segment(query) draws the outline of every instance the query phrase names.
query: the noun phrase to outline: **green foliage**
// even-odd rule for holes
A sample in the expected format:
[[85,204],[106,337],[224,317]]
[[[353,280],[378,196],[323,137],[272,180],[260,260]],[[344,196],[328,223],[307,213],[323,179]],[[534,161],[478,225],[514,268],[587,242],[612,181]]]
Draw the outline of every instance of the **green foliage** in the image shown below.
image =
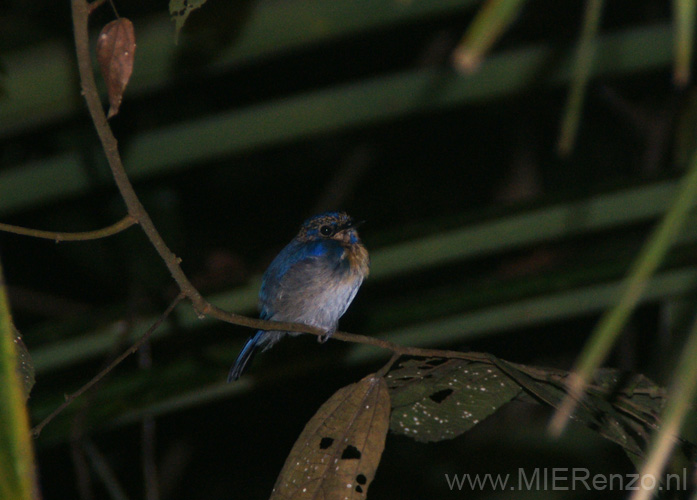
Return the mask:
[[[293,447],[278,478],[272,499],[292,498],[296,499],[315,498],[320,491],[325,498],[363,498],[374,476],[384,448],[388,419],[390,430],[420,442],[430,442],[452,439],[469,430],[514,398],[558,408],[568,393],[566,382],[569,374],[563,371],[518,365],[490,356],[490,363],[436,357],[405,360],[384,377],[373,374],[340,390],[324,403],[308,423]],[[588,427],[604,438],[620,445],[637,465],[642,462],[652,431],[659,426],[658,416],[666,404],[666,392],[642,375],[626,375],[616,370],[605,369],[600,372],[573,416],[573,420]],[[689,460],[696,447],[684,441],[683,451]]]
[[[697,391],[697,346],[697,319],[693,324],[686,344],[675,369],[669,393],[670,397],[661,414],[660,424],[656,433],[652,436],[649,452],[640,467],[641,474],[655,477],[659,476],[666,467],[677,444],[676,436],[680,435],[681,430],[688,419],[688,415],[691,411],[694,417],[694,404]],[[684,460],[693,467],[695,458],[694,447]],[[650,497],[650,492],[643,491],[634,495],[632,498],[645,500]]]
[[[18,351],[17,335],[12,323],[2,271],[0,267],[0,498],[16,500],[30,500],[39,498],[35,475],[33,451],[29,429],[29,423],[25,403],[27,388],[30,387],[29,378],[32,374],[26,351]],[[20,375],[20,371],[26,374],[23,385]]]
[[[393,407],[390,429],[394,432],[412,437],[418,441],[436,441],[453,438],[470,429],[514,398],[522,394],[526,400],[539,402],[557,409],[568,393],[567,383],[568,373],[563,371],[518,365],[490,356],[492,364],[454,359],[433,358],[424,360],[409,360],[387,376]],[[666,401],[666,392],[642,375],[625,376],[616,370],[605,369],[601,371],[573,416],[574,420],[587,426],[606,438],[620,445],[633,456],[642,456],[651,431],[658,426],[658,417]]]
[[[401,223],[373,252],[374,272],[369,285],[395,291],[387,300],[375,291],[360,327],[409,346],[433,347],[599,312],[620,300],[589,341],[582,364],[590,384],[582,399],[568,390],[571,376],[566,372],[510,363],[491,356],[488,363],[435,357],[406,360],[385,377],[373,375],[340,390],[323,405],[309,422],[290,454],[275,486],[274,497],[364,498],[379,463],[388,429],[421,442],[441,441],[462,435],[515,398],[559,409],[567,399],[579,404],[571,417],[613,443],[618,443],[638,465],[645,457],[654,430],[663,427],[677,434],[693,400],[695,374],[684,361],[669,394],[642,375],[627,376],[615,370],[596,370],[641,300],[669,300],[694,290],[694,235],[684,229],[688,213],[695,206],[696,166],[686,175],[682,191],[675,180],[658,176],[638,188],[636,178],[621,178],[619,189],[605,193],[606,185],[574,186],[576,172],[570,171],[582,163],[594,164],[592,154],[554,164],[564,189],[530,200],[535,208],[495,207],[494,213],[420,214],[416,205],[403,211],[419,221],[405,230]],[[432,114],[445,121],[469,104],[474,115],[500,114],[503,127],[488,132],[504,150],[511,138],[500,130],[520,124],[508,108],[520,111],[519,93],[535,105],[532,118],[524,123],[545,120],[536,102],[543,88],[571,84],[568,106],[563,113],[563,151],[571,151],[592,79],[615,76],[633,90],[632,72],[641,71],[650,81],[652,71],[675,62],[675,81],[684,85],[688,80],[694,39],[695,2],[675,0],[675,23],[620,25],[621,29],[598,34],[602,0],[589,0],[576,55],[553,39],[529,46],[514,36],[500,53],[488,54],[520,13],[534,6],[524,0],[487,0],[467,29],[458,63],[479,71],[468,76],[456,75],[432,62],[434,41],[421,47],[424,62],[387,61],[384,68],[360,68],[363,73],[326,74],[309,84],[292,81],[245,97],[234,76],[238,66],[252,63],[238,74],[246,77],[300,60],[317,62],[311,53],[323,44],[344,46],[348,37],[382,41],[372,30],[383,33],[404,29],[403,23],[439,24],[438,16],[455,13],[476,2],[244,2],[244,29],[221,45],[213,38],[214,52],[195,76],[216,74],[211,96],[189,95],[157,103],[162,88],[182,89],[170,71],[173,52],[153,50],[164,45],[157,25],[139,32],[134,88],[148,89],[154,105],[134,100],[149,116],[131,108],[128,132],[121,137],[130,178],[157,183],[157,176],[169,175],[167,184],[184,170],[202,164],[214,168],[234,157],[246,156],[233,176],[226,178],[262,200],[275,196],[266,192],[278,172],[283,185],[290,176],[311,185],[308,142],[316,141],[323,153],[355,131],[361,140],[382,146],[380,135],[406,121]],[[303,371],[287,365],[236,387],[222,385],[219,373],[231,358],[234,341],[210,341],[209,331],[197,337],[192,350],[178,344],[182,335],[168,345],[170,357],[151,370],[125,371],[105,383],[84,410],[83,423],[94,424],[94,431],[226,397],[253,387],[257,380],[274,382]],[[101,155],[86,147],[83,135],[69,140],[81,146],[74,150],[55,152],[71,132],[62,130],[54,136],[51,123],[38,127],[49,137],[26,157],[38,160],[28,165],[14,165],[12,147],[0,174],[0,209],[4,215],[78,194],[90,197],[104,178],[87,171],[82,159]],[[33,92],[26,102],[2,102],[0,129],[22,136],[22,127],[75,113],[74,77],[65,53],[42,49],[43,58],[10,57],[8,95]],[[129,337],[122,308],[94,319],[81,315],[79,328],[57,319],[26,337],[36,343],[37,370],[67,381],[70,369],[93,361]],[[2,315],[0,367],[9,403],[0,405],[0,478],[10,477],[17,464],[31,464],[28,432],[19,388],[23,380],[25,396],[33,384],[33,367],[16,330],[10,330],[9,313]],[[217,212],[234,215],[211,219],[209,232],[240,234],[234,243],[251,254],[271,244],[250,243],[255,224],[270,229],[268,213],[246,226],[239,215],[246,203],[227,191]],[[252,313],[259,283],[249,283],[214,297],[217,305],[243,313]],[[681,114],[676,157],[682,167],[695,147],[695,102]],[[301,150],[302,165],[259,167],[252,156],[291,145]],[[62,387],[40,386],[44,393],[32,399],[34,415],[46,415],[63,397]],[[478,270],[480,262],[527,250],[544,263],[536,270],[512,259],[496,263],[494,272]],[[206,0],[170,0],[170,12],[178,36],[189,15]],[[365,197],[389,200],[393,184],[398,204],[409,205],[409,192],[398,190],[409,169],[397,170],[388,189],[375,189]],[[70,254],[76,262],[90,261],[93,270],[118,260],[87,248]],[[143,252],[115,251],[145,269],[128,282],[153,281]],[[648,221],[668,213],[656,232],[637,256],[643,235],[632,234]],[[499,159],[458,159],[458,169],[491,170]],[[345,365],[374,359],[382,354],[371,345],[352,351]],[[11,498],[31,474],[0,483],[0,498]],[[432,197],[443,210],[461,210],[448,189]],[[628,152],[587,141],[598,156],[629,156]],[[179,328],[194,329],[194,313],[178,317],[162,336]],[[71,425],[68,412],[56,423],[56,440],[65,440]],[[336,358],[314,359],[301,369],[335,368]],[[206,218],[190,210],[183,226],[197,226]],[[402,150],[386,148],[383,157],[407,158]],[[180,212],[167,212],[167,221],[184,222]],[[258,273],[262,258],[240,272]],[[262,194],[254,181],[269,173]],[[454,268],[459,278],[438,281]],[[164,239],[182,244],[190,234]],[[525,158],[538,167],[550,159]],[[415,291],[390,281],[403,278]],[[190,75],[186,92],[200,83]],[[128,317],[134,332],[142,319]],[[437,177],[437,163],[423,163]],[[326,187],[326,178],[312,187],[317,192]],[[195,270],[200,255],[186,261]],[[284,226],[276,219],[268,234]],[[13,340],[19,350],[8,349],[7,339]],[[293,199],[304,199],[306,193],[293,192]],[[693,359],[694,336],[687,351]],[[346,199],[359,200],[358,190]],[[545,189],[555,183],[544,178]]]
[[632,265],[624,280],[622,292],[615,305],[604,313],[580,355],[575,370],[577,376],[570,380],[570,393],[552,423],[553,430],[557,431],[562,427],[565,416],[581,397],[586,383],[600,367],[623,330],[631,314],[635,310],[653,275],[665,259],[666,255],[687,222],[691,209],[697,198],[697,149],[693,155],[690,167],[682,181],[673,203],[647,240]]
[[692,61],[694,46],[695,22],[697,18],[697,4],[692,0],[674,0],[673,3],[675,10],[675,23],[676,37],[674,80],[677,84],[683,86],[687,85],[690,79],[690,68]]
[[454,62],[461,70],[472,72],[478,67],[496,42],[515,19],[525,4],[525,0],[487,0],[479,10],[475,18],[470,25],[453,55]]
[[596,43],[597,34],[600,23],[604,0],[587,0],[582,32],[578,44],[573,77],[566,106],[563,117],[558,147],[560,154],[568,156],[573,149],[581,119],[586,90],[591,73]]
[[[665,392],[643,376],[624,377],[619,371],[606,369],[602,373],[600,383],[593,386],[586,396],[580,401],[572,416],[572,420],[584,424],[605,438],[622,446],[632,460],[643,456],[650,433],[656,427],[658,419],[658,411],[665,403]],[[495,361],[498,367],[519,383],[526,393],[535,400],[558,409],[569,394],[569,390],[567,385],[569,373],[514,365],[500,359]]]
[[172,18],[175,22],[175,31],[177,38],[191,12],[201,7],[205,4],[206,0],[170,0],[169,5],[169,11]]
[[25,398],[28,398],[35,383],[35,371],[32,359],[22,339],[20,332],[12,325],[13,340],[16,348],[16,353],[17,371],[23,386]]
[[425,442],[454,438],[473,427],[519,394],[521,387],[493,365],[454,359],[446,360],[439,358],[423,360],[410,360],[402,363],[398,369],[391,371],[387,377],[393,408],[390,425],[391,430],[396,433],[409,436],[418,441]]

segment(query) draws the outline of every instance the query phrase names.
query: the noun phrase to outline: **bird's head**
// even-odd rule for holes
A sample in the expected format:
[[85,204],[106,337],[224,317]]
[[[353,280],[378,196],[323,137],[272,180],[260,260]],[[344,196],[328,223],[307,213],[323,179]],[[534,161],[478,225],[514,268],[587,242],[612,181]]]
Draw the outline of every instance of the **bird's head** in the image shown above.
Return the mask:
[[298,234],[297,239],[304,241],[333,240],[337,241],[344,245],[350,245],[360,243],[360,239],[356,229],[363,222],[355,222],[349,215],[344,212],[327,212],[322,214],[311,217],[304,222]]

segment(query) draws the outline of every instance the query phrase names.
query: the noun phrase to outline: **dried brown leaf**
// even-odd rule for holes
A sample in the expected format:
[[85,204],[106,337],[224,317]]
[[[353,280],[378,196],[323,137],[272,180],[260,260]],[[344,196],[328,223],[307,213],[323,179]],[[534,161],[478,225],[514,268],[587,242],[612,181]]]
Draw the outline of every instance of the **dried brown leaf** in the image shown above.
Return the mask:
[[97,45],[97,57],[103,77],[106,83],[110,107],[107,117],[110,118],[118,113],[124,92],[133,70],[134,56],[136,44],[133,24],[127,18],[119,18],[105,25],[98,38]]
[[306,499],[345,500],[364,499],[374,476],[384,448],[390,413],[390,398],[385,380],[372,373],[358,382],[342,388],[326,401],[307,424],[293,447],[278,478],[270,500],[289,499],[297,500]]

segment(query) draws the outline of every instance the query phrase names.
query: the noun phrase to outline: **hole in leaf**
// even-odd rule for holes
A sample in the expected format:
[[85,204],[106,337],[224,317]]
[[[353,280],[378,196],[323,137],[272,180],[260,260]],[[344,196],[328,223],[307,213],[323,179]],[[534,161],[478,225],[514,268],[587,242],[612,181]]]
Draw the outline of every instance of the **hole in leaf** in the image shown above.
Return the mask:
[[418,369],[421,370],[429,370],[433,368],[433,367],[427,364],[426,365],[422,365],[418,366]]
[[328,448],[333,444],[334,440],[334,439],[329,437],[325,437],[321,439],[320,444],[320,449],[324,449],[323,450]]
[[430,399],[436,403],[439,404],[443,401],[454,392],[453,389],[445,389],[438,391],[430,395],[429,398]]
[[398,379],[396,380],[403,381],[408,381],[413,379],[415,377],[410,376],[406,376]]
[[364,474],[360,474],[356,477],[356,481],[360,484],[362,485],[366,484],[367,480],[366,476]]
[[359,485],[356,485],[355,491],[359,493],[362,493],[363,492],[363,488]]
[[341,457],[341,459],[360,459],[361,457],[361,452],[355,447],[351,445],[348,445],[343,451]]

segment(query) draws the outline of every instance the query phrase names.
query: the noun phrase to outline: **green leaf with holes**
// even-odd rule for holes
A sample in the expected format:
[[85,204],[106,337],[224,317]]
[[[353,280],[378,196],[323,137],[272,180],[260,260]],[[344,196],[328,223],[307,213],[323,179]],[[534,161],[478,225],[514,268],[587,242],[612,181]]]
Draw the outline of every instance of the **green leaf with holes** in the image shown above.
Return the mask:
[[372,373],[358,382],[342,388],[323,404],[305,427],[292,449],[278,478],[270,500],[295,499],[357,500],[365,498],[369,486],[373,479],[383,451],[389,423],[390,399],[385,379]]
[[[666,391],[642,375],[624,373],[613,369],[601,369],[588,387],[586,395],[580,400],[572,417],[574,421],[585,425],[607,439],[620,445],[634,463],[640,463],[652,430],[658,427],[660,410],[665,403]],[[568,395],[567,386],[568,372],[515,364],[492,357],[497,367],[523,388],[524,392],[521,399],[546,404],[554,408],[559,408],[563,399]],[[687,455],[694,453],[694,445],[683,440],[682,446]]]
[[207,0],[170,0],[169,5],[169,11],[172,18],[175,22],[175,35],[177,38],[188,17],[192,11],[201,7]]
[[454,438],[467,431],[520,393],[521,387],[493,365],[454,359],[431,358],[424,360],[408,360],[386,376],[393,407],[390,426],[393,432],[411,437],[418,441],[437,441]]

